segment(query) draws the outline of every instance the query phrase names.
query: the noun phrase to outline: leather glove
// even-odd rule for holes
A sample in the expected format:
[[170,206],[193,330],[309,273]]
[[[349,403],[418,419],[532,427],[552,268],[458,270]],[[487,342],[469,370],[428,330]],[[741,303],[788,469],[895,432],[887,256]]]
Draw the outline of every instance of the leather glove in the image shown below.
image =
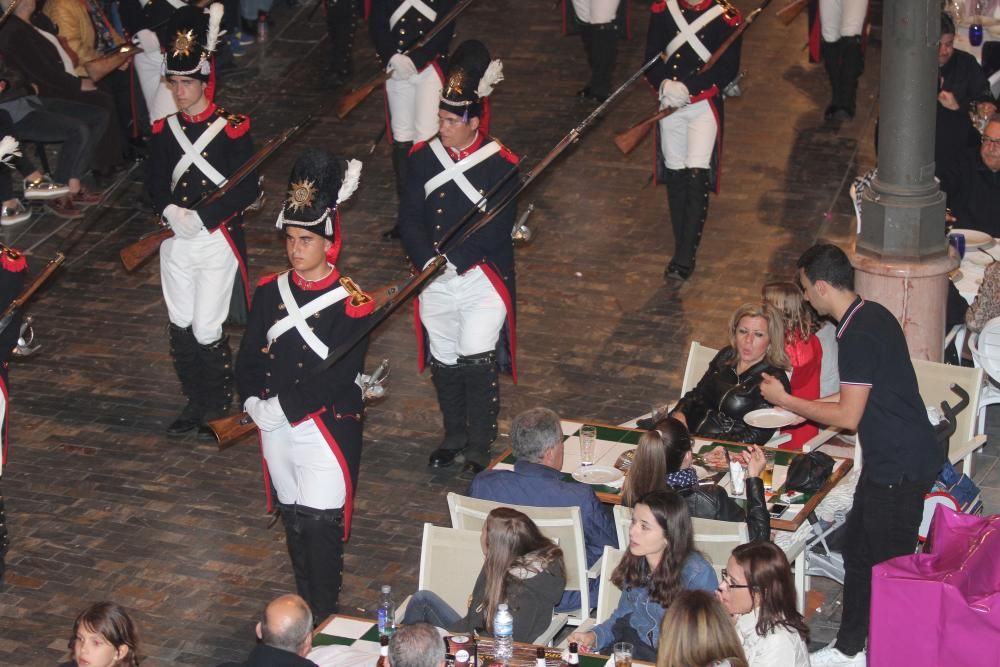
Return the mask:
[[244,410],[252,419],[261,431],[270,432],[288,424],[277,397],[270,398],[265,400],[252,396],[245,401]]
[[663,81],[660,87],[660,101],[661,109],[668,107],[679,109],[687,105],[690,101],[690,94],[687,87],[682,82],[668,79]]
[[132,38],[132,43],[141,48],[144,52],[156,54],[160,52],[160,43],[155,33],[148,29],[142,29],[135,34]]
[[161,215],[165,219],[176,236],[182,239],[193,239],[204,229],[204,225],[200,217],[196,211],[180,207],[174,204],[168,204]]
[[406,80],[418,74],[418,70],[409,56],[397,53],[390,58],[387,68],[392,74],[392,78],[399,81]]

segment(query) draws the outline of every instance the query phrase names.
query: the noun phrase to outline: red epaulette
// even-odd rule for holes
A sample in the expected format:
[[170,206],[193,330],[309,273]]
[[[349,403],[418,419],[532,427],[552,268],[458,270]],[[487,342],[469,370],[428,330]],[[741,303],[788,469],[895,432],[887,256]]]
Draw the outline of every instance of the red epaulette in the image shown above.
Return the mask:
[[221,107],[217,107],[216,112],[217,115],[226,119],[227,123],[225,128],[225,132],[229,138],[234,139],[238,138],[246,134],[250,128],[250,120],[248,116],[240,114],[230,113]]
[[735,6],[729,5],[726,7],[726,3],[723,3],[727,10],[723,12],[722,17],[726,24],[732,27],[738,27],[742,22],[743,18],[741,12]]
[[658,0],[653,2],[650,8],[651,13],[656,14],[662,13],[667,10],[667,6],[665,0]]
[[25,271],[27,266],[26,260],[22,253],[4,245],[0,244],[0,263],[3,269],[15,273]]
[[362,290],[348,276],[341,276],[338,281],[343,288],[347,289],[349,296],[345,300],[345,312],[349,317],[356,318],[362,318],[372,313],[375,308],[375,299],[371,296]]
[[494,137],[491,138],[500,146],[499,154],[510,163],[515,165],[519,164],[520,159],[516,154],[511,151],[497,139]]
[[166,117],[154,121],[151,130],[153,135],[161,133],[165,126],[166,122]]
[[427,145],[427,141],[420,141],[413,145],[408,155],[411,156],[417,152],[421,150]]
[[280,274],[278,273],[274,273],[272,274],[268,274],[260,278],[257,284],[257,287],[260,287],[269,283],[275,281]]

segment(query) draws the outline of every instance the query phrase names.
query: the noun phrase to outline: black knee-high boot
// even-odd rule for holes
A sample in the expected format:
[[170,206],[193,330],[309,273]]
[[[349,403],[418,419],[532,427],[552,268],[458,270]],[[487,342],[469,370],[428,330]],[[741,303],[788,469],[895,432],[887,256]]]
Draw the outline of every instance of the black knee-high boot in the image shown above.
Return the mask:
[[183,328],[170,323],[168,327],[171,355],[176,373],[180,381],[183,395],[187,398],[187,403],[179,416],[167,428],[167,434],[171,436],[181,436],[197,428],[201,422],[203,409],[201,397],[202,369],[199,359],[199,345],[190,327]]
[[443,441],[429,457],[429,465],[433,467],[446,467],[452,464],[459,452],[463,451],[468,446],[466,376],[465,369],[459,365],[445,365],[432,358],[431,363],[432,379],[436,390],[445,433]]
[[476,474],[490,463],[490,447],[497,437],[497,423],[500,407],[499,371],[495,351],[491,351],[473,355],[460,357],[458,362],[465,374],[466,401],[468,417],[468,446],[466,450],[466,469]]
[[[394,141],[392,148],[392,162],[395,178],[395,183],[397,195],[397,200],[401,202],[408,177],[408,165],[409,153],[413,146],[413,142],[402,142]],[[382,234],[383,238],[387,240],[399,238],[398,226],[394,226]]]

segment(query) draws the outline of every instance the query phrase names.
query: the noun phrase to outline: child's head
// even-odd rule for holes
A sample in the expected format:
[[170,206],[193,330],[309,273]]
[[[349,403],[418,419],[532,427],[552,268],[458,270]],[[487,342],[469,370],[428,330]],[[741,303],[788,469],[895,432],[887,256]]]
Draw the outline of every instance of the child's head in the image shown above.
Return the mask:
[[762,297],[764,301],[774,307],[782,313],[785,323],[787,335],[797,335],[803,340],[808,338],[813,332],[815,319],[812,311],[804,299],[801,289],[793,282],[772,282],[764,285],[762,289]]
[[112,602],[100,602],[92,605],[79,614],[74,623],[73,634],[68,642],[78,667],[136,667],[139,663],[138,654],[138,634],[133,623],[124,608]]

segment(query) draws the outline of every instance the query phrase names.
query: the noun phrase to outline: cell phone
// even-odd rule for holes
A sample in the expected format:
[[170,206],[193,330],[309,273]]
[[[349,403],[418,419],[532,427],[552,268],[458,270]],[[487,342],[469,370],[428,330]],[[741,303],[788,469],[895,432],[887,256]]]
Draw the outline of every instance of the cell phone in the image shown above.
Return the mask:
[[789,504],[779,503],[773,503],[769,508],[769,513],[772,518],[780,518],[789,508]]

